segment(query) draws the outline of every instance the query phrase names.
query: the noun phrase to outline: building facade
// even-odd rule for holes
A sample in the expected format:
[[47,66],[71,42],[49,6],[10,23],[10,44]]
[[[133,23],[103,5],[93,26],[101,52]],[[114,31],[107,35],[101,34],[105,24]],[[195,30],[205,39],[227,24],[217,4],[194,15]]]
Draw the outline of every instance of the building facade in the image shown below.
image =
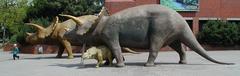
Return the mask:
[[[227,21],[240,22],[240,0],[197,0],[198,2],[198,10],[192,11],[186,10],[188,11],[178,11],[187,21],[192,29],[195,35],[196,34],[200,31],[204,23],[205,23],[209,20],[222,20]],[[162,1],[160,0],[105,0],[105,4],[104,5],[108,10],[110,14],[113,14],[117,12],[127,8],[136,6],[140,5],[149,4],[161,4]],[[174,0],[177,1],[188,1],[186,0]],[[172,1],[170,0],[165,0],[168,1]]]

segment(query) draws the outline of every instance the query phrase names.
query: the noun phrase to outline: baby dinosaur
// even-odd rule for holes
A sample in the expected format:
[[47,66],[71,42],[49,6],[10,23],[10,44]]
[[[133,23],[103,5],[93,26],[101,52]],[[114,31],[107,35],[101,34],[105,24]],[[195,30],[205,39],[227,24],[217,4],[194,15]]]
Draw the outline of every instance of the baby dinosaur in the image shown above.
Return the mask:
[[96,47],[92,47],[87,50],[83,55],[84,56],[82,56],[84,60],[87,59],[96,59],[98,62],[96,66],[97,68],[102,65],[103,65],[103,60],[108,60],[109,62],[109,66],[113,65],[112,64],[113,58],[112,52],[111,54],[110,48],[109,50],[106,46],[100,46]]

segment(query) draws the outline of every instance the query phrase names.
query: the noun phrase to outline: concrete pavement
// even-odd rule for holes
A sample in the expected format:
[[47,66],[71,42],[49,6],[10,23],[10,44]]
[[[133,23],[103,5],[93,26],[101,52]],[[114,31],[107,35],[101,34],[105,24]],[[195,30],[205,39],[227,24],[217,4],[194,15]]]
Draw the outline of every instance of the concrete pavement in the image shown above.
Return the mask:
[[[21,60],[12,60],[10,52],[4,52],[0,51],[0,76],[240,76],[240,50],[227,50],[225,51],[208,51],[208,54],[215,59],[220,61],[229,62],[233,62],[237,64],[233,65],[221,65],[210,62],[200,56],[194,52],[190,51],[187,51],[187,59],[188,64],[177,64],[179,59],[178,55],[175,51],[171,51],[159,52],[159,56],[156,60],[156,67],[145,67],[143,66],[146,61],[148,56],[148,52],[144,52],[140,54],[133,54],[125,53],[125,60],[126,66],[122,68],[110,67],[105,66],[99,68],[95,68],[96,62],[95,60],[84,60],[85,68],[80,66],[80,54],[75,54],[76,58],[72,59],[68,59],[64,58],[59,59],[55,58],[55,54],[43,54],[39,55],[27,54],[20,54]],[[66,56],[66,54],[63,55]]]

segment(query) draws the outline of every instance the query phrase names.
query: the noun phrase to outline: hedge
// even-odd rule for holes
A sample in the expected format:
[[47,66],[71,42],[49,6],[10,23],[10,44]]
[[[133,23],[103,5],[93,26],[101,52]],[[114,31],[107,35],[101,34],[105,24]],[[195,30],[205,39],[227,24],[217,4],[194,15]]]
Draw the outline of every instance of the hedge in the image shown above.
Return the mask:
[[226,22],[217,20],[215,21],[209,21],[203,25],[203,30],[199,32],[197,37],[198,37],[199,42],[203,44],[216,45],[220,45],[227,46],[240,45],[240,24],[238,24],[231,22]]

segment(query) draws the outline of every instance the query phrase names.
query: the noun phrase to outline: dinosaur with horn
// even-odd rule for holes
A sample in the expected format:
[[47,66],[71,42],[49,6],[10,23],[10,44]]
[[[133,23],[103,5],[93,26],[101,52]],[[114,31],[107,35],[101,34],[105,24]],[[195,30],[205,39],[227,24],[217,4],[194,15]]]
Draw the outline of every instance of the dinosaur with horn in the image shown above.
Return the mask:
[[[179,61],[180,64],[186,64],[186,55],[181,43],[185,44],[187,46],[204,58],[214,63],[220,64],[231,65],[235,63],[230,63],[218,61],[213,58],[207,54],[206,50],[199,44],[191,30],[189,26],[185,20],[180,14],[173,10],[158,4],[149,4],[147,5],[142,5],[129,8],[125,9],[114,14],[110,16],[97,17],[99,18],[95,20],[97,20],[98,24],[94,27],[95,31],[91,32],[91,37],[93,37],[97,39],[100,38],[107,46],[112,52],[116,59],[117,64],[116,65],[117,67],[121,67],[125,66],[125,65],[122,53],[121,47],[125,47],[136,48],[147,49],[149,50],[149,54],[147,62],[144,66],[154,66],[155,64],[155,59],[157,58],[159,49],[163,47],[168,45],[176,51],[179,55],[180,60]],[[87,22],[85,22],[72,16],[66,15],[61,15],[68,18],[69,18],[73,20],[80,25],[82,26],[79,27],[87,27],[83,24]]]
[[[65,48],[68,54],[68,58],[72,59],[73,58],[72,48],[71,46],[73,45],[80,46],[84,44],[85,43],[88,45],[86,46],[91,46],[102,45],[102,41],[97,39],[93,37],[89,34],[94,31],[93,27],[97,27],[96,26],[99,20],[99,16],[100,17],[104,15],[108,15],[108,14],[104,7],[103,7],[101,11],[98,16],[92,15],[87,15],[76,17],[74,18],[79,19],[77,20],[82,22],[75,22],[75,21],[71,19],[65,20],[67,21],[59,22],[59,20],[57,16],[54,21],[47,27],[45,28],[37,24],[31,23],[25,23],[28,25],[35,27],[37,31],[34,33],[27,33],[26,42],[33,44],[45,43],[57,45],[59,46],[59,50],[57,56],[55,57],[61,58]],[[122,48],[125,50],[134,53],[138,53],[128,48]],[[78,27],[79,25],[84,27]]]

